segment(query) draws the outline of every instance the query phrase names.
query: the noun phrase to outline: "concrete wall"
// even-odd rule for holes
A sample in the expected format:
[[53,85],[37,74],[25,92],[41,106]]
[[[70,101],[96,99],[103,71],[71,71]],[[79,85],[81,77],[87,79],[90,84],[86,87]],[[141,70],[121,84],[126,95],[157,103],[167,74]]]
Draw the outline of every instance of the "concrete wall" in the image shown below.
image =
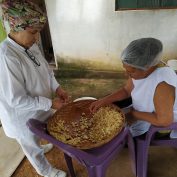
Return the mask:
[[132,40],[143,37],[154,37],[160,39],[164,45],[164,52],[163,59],[177,58],[177,10],[157,10],[123,11],[114,11],[115,7],[115,0],[72,0],[68,1],[64,0],[53,0],[51,1],[45,0],[48,15],[51,34],[55,55],[57,60],[63,59],[66,61],[73,61],[76,59],[83,61],[97,61],[103,63],[108,63],[113,66],[118,63],[121,52],[127,45]]

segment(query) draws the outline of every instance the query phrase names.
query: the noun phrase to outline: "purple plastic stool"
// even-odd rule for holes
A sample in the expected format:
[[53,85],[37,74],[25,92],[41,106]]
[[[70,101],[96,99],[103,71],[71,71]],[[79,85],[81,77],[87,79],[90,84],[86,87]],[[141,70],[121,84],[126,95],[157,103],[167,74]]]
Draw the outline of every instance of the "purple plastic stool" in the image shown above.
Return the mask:
[[127,142],[128,144],[129,150],[131,154],[131,159],[134,161],[132,162],[134,173],[135,171],[135,158],[134,143],[131,135],[129,132],[128,128],[125,127],[116,137],[106,144],[100,147],[87,150],[81,150],[69,145],[65,144],[60,141],[59,141],[47,133],[46,127],[46,123],[44,123],[34,119],[30,119],[27,123],[28,126],[33,133],[39,136],[39,137],[47,140],[56,146],[61,150],[64,152],[65,159],[70,173],[71,177],[76,177],[73,166],[72,161],[72,157],[76,159],[87,168],[89,176],[90,177],[105,177],[106,170],[110,162],[123,147],[124,147]]
[[172,123],[170,126],[166,127],[158,127],[151,125],[150,129],[149,130],[145,135],[146,136],[140,136],[135,138],[136,154],[137,163],[136,161],[137,173],[137,177],[146,177],[147,175],[148,154],[148,150],[150,145],[157,146],[165,146],[176,147],[177,149],[177,139],[172,139],[169,137],[159,138],[158,139],[156,135],[155,137],[156,132],[158,132],[162,130],[177,130],[177,123]]

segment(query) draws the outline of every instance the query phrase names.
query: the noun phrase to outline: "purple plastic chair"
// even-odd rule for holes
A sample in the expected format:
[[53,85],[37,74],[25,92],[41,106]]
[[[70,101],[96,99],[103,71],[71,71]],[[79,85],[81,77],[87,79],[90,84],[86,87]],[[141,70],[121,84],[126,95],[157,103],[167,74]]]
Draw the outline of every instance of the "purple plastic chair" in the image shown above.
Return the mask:
[[81,150],[69,145],[65,144],[60,141],[59,141],[47,133],[46,127],[46,123],[44,123],[34,119],[30,119],[27,123],[28,126],[33,133],[39,136],[39,137],[47,140],[64,152],[64,156],[70,173],[71,177],[76,177],[73,166],[72,162],[72,158],[73,158],[77,159],[80,163],[86,167],[88,172],[89,177],[105,177],[106,170],[111,160],[115,157],[118,152],[120,152],[127,142],[131,156],[134,173],[136,171],[135,164],[135,160],[134,143],[132,138],[127,127],[124,128],[116,137],[106,144],[100,147],[87,150]]
[[156,136],[156,133],[163,130],[177,130],[177,123],[172,123],[170,126],[166,127],[158,127],[151,125],[150,129],[149,130],[144,136],[140,136],[135,138],[136,153],[136,157],[137,163],[136,161],[137,173],[137,177],[146,177],[147,175],[148,154],[148,150],[150,145],[157,146],[165,146],[176,147],[177,149],[177,139],[171,139],[169,136],[159,137]]

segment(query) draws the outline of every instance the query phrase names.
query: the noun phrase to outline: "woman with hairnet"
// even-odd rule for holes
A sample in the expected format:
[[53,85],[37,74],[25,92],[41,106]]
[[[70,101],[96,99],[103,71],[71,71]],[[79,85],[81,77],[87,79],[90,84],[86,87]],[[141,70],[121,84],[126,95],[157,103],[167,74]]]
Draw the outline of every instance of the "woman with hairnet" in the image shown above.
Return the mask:
[[[130,97],[132,98],[132,108],[129,113],[126,114],[126,117],[131,120],[130,130],[133,136],[138,136],[143,134],[148,131],[151,124],[157,126],[166,126],[170,125],[173,121],[177,121],[177,90],[176,92],[177,84],[177,77],[175,72],[170,68],[166,66],[162,66],[161,63],[162,50],[163,48],[161,41],[153,38],[143,38],[132,41],[122,53],[121,57],[123,65],[129,77],[124,87],[123,87],[114,93],[111,94],[94,102],[90,107],[91,111],[96,111],[100,107],[104,105],[118,101],[123,100]],[[177,134],[173,131],[170,135],[172,138],[176,138]]]
[[[0,116],[3,128],[7,136],[16,139],[21,146],[26,156],[39,175],[47,177],[66,177],[66,173],[61,170],[53,168],[43,154],[52,148],[52,144],[44,145],[43,147],[39,145],[39,138],[34,135],[26,126],[26,122],[31,118],[40,119],[38,120],[45,121],[52,113],[50,108],[59,109],[68,101],[68,95],[61,87],[56,80],[53,73],[49,67],[47,62],[42,55],[36,42],[38,41],[40,32],[46,22],[46,16],[37,5],[29,1],[25,0],[21,1],[18,0],[14,1],[6,1],[1,4],[4,20],[8,21],[10,26],[10,32],[5,40],[0,44],[0,97]],[[52,93],[54,91],[59,98],[51,99]]]

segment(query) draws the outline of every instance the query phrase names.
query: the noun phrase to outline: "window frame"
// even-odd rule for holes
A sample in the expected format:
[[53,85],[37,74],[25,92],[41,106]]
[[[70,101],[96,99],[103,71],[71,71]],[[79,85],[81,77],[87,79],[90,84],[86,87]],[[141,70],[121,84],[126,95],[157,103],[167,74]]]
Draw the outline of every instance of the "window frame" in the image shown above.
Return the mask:
[[[128,7],[118,7],[118,1],[121,1],[119,0],[115,0],[115,11],[119,11],[132,10],[158,10],[173,9],[177,9],[177,2],[176,5],[172,6],[163,6],[153,7],[145,6],[147,7],[143,7],[137,8],[139,7],[134,8]],[[136,4],[138,0],[134,0],[135,2]],[[124,2],[129,0],[123,0]]]

